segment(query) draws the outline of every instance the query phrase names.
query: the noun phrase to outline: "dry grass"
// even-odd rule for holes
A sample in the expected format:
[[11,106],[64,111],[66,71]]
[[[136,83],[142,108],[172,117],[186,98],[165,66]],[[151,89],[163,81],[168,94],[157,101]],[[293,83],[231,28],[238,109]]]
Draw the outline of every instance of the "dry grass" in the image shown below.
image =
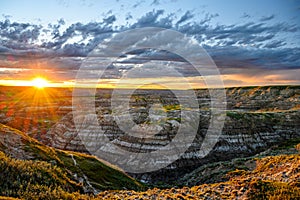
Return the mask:
[[[256,160],[256,167],[253,171],[239,170],[235,170],[227,174],[229,181],[211,184],[205,184],[189,188],[189,187],[162,189],[156,188],[141,192],[124,190],[118,191],[107,191],[101,192],[98,196],[99,199],[271,199],[275,200],[284,199],[300,199],[300,154],[296,154],[292,155],[287,155],[271,156]],[[300,144],[296,146],[299,148]]]

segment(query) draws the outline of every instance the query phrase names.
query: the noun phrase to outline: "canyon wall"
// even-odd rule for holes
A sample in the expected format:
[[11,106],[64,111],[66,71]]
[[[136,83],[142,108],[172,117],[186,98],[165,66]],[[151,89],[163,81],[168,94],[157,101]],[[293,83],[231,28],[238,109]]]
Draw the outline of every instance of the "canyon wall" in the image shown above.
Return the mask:
[[[211,116],[210,103],[210,96],[208,90],[197,90],[196,92],[199,104],[199,110],[200,120],[197,135],[188,150],[177,160],[163,169],[155,172],[136,174],[131,175],[147,182],[153,182],[170,180],[174,180],[186,173],[201,165],[206,163],[253,155],[266,149],[271,146],[285,141],[289,139],[300,137],[300,87],[272,86],[274,87],[252,87],[230,88],[226,89],[227,106],[225,122],[222,133],[213,149],[204,159],[200,153],[202,143],[207,133]],[[95,132],[103,134],[109,138],[113,145],[120,147],[129,152],[139,152],[143,153],[157,150],[161,147],[169,144],[176,135],[181,122],[181,109],[179,103],[171,92],[165,91],[136,91],[130,101],[130,111],[123,116],[130,115],[135,123],[140,125],[140,132],[150,132],[149,127],[156,129],[158,125],[163,130],[151,137],[140,138],[125,134],[118,126],[111,114],[110,101],[110,94],[106,90],[106,93],[99,92],[96,98],[96,110],[99,126],[87,126],[86,133]],[[99,143],[92,138],[83,145],[76,129],[73,120],[74,113],[69,112],[57,123],[48,131],[47,136],[48,145],[63,149],[80,151],[93,153],[93,147],[98,148]],[[156,108],[156,112],[151,111],[152,105],[161,103],[164,109]],[[156,126],[146,126],[153,121],[151,117],[157,120]],[[189,121],[193,124],[193,116],[192,112]],[[185,130],[185,134],[189,134],[189,130]]]

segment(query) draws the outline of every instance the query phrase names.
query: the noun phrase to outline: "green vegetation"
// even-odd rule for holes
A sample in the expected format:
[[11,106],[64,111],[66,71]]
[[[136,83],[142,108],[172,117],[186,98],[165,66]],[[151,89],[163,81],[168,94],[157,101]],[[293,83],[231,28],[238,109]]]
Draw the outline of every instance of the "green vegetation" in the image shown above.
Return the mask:
[[[143,185],[127,175],[118,168],[96,158],[96,157],[80,153],[59,150],[48,147],[31,138],[25,134],[17,130],[4,125],[0,124],[0,133],[11,138],[21,138],[21,143],[16,145],[14,148],[19,148],[18,152],[26,151],[26,155],[30,155],[31,160],[23,160],[10,157],[5,153],[11,153],[0,136],[0,195],[28,199],[49,199],[78,199],[77,197],[84,193],[93,193],[97,191],[109,190],[128,189],[140,190],[143,189]],[[85,194],[82,199],[89,198]],[[19,155],[11,155],[18,158]]]
[[227,116],[228,116],[233,119],[238,120],[243,118],[244,117],[244,113],[233,111],[228,111],[226,112]]
[[[88,155],[75,152],[71,152],[53,149],[40,144],[29,144],[27,150],[33,152],[38,159],[50,162],[55,162],[59,166],[63,168],[67,169],[72,172],[72,174],[76,173],[78,176],[83,177],[84,175],[88,177],[88,179],[92,186],[99,190],[112,189],[122,189],[127,188],[140,190],[142,185],[124,173],[119,169],[114,166],[107,164],[109,163],[104,164],[104,161],[101,162],[100,160],[93,156]],[[76,166],[73,160],[74,159],[76,162]],[[71,154],[73,158],[72,160]]]

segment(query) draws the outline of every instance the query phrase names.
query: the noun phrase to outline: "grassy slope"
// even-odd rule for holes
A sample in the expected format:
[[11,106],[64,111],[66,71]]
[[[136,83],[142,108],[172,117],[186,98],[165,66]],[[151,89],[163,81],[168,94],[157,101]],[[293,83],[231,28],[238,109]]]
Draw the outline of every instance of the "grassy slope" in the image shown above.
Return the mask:
[[[0,140],[0,195],[19,197],[22,190],[29,192],[29,188],[33,188],[36,186],[36,190],[58,190],[70,192],[74,192],[77,191],[81,193],[98,191],[110,189],[131,189],[140,190],[142,185],[115,167],[101,161],[95,157],[74,152],[63,151],[48,147],[31,138],[25,134],[17,130],[4,125],[0,124],[0,134],[5,137],[10,138],[20,138],[21,144],[14,145],[14,148],[18,148],[16,152],[25,152],[25,154],[30,156],[31,160],[22,160],[9,157],[4,153],[10,154],[11,151],[5,142],[6,139]],[[12,155],[12,157],[18,157],[18,155]],[[31,187],[27,187],[28,184],[33,186]]]

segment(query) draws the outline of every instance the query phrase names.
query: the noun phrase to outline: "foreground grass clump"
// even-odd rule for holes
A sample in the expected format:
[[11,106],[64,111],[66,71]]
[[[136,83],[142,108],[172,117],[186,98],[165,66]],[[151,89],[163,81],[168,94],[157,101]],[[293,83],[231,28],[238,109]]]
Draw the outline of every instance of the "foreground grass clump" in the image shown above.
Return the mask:
[[0,195],[14,197],[23,197],[31,193],[35,190],[40,188],[40,192],[34,192],[35,194],[48,195],[53,191],[73,192],[82,190],[81,185],[68,178],[67,174],[60,168],[56,166],[43,161],[21,160],[14,159],[7,156],[2,152],[0,152],[0,181]]

